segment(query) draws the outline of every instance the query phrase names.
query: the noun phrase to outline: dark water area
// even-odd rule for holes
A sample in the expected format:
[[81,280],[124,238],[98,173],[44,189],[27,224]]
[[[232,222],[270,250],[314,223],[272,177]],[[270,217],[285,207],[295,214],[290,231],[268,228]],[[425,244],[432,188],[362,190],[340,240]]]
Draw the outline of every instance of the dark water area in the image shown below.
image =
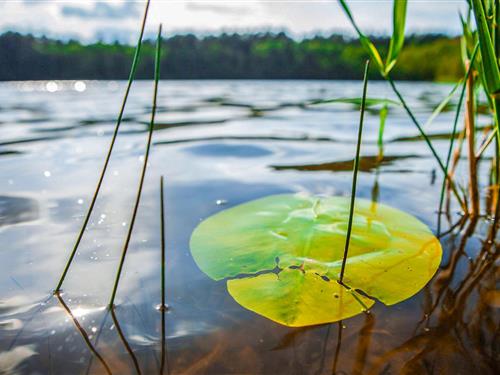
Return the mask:
[[[200,221],[224,209],[271,194],[295,192],[349,196],[360,108],[352,104],[306,105],[317,99],[361,96],[361,82],[303,81],[161,81],[157,121],[143,194],[113,313],[107,307],[131,214],[142,164],[151,107],[152,82],[143,81],[134,83],[115,148],[100,195],[60,298],[52,295],[74,243],[99,176],[124,91],[125,82],[6,82],[0,85],[0,329],[0,374],[107,374],[161,373],[163,349],[165,354],[164,374],[491,374],[499,373],[500,339],[500,302],[497,239],[490,216],[484,214],[475,222],[464,220],[457,205],[452,202],[447,215],[441,215],[443,256],[439,270],[424,289],[411,298],[390,307],[378,302],[366,313],[336,323],[299,328],[285,327],[241,307],[227,292],[225,283],[212,281],[196,265],[189,250],[190,235]],[[430,152],[401,107],[391,106],[385,129],[384,158],[378,158],[378,106],[367,112],[357,196],[383,203],[412,214],[436,232],[442,176]],[[422,124],[452,86],[432,83],[399,83],[402,92]],[[166,240],[166,313],[160,312],[160,211],[159,176],[165,176]],[[426,128],[443,160],[446,155],[454,114],[452,106]],[[491,159],[487,153],[479,163],[481,207],[491,206],[489,174]],[[395,99],[384,82],[369,83],[369,97]],[[463,159],[455,172],[460,185],[467,186],[467,161]],[[479,126],[489,126],[488,116],[479,115]],[[162,346],[162,324],[167,338]]]

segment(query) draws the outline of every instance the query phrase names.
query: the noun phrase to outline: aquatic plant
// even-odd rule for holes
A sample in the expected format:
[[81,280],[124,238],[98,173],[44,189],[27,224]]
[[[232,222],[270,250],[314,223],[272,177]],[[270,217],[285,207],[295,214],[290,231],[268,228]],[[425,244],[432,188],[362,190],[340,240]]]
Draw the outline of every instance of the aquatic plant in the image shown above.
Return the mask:
[[109,365],[104,358],[101,353],[98,352],[95,345],[93,345],[86,330],[82,326],[82,325],[75,316],[71,309],[69,308],[67,304],[59,292],[55,295],[62,307],[68,315],[91,353],[98,359],[104,369],[107,375],[111,375],[112,373]]
[[338,0],[341,6],[357,33],[361,43],[365,48],[366,52],[370,55],[375,62],[382,77],[387,81],[413,123],[421,135],[439,166],[444,175],[448,180],[449,186],[461,206],[465,211],[465,204],[453,180],[449,178],[445,165],[440,158],[425,131],[407,104],[390,75],[391,70],[395,67],[399,54],[403,46],[405,30],[407,0],[393,0],[393,33],[390,40],[389,50],[385,62],[382,58],[374,44],[366,37],[356,23],[348,5],[345,0]]
[[[193,232],[190,243],[192,255],[201,270],[214,280],[225,280],[229,292],[237,302],[249,309],[285,325],[300,326],[330,322],[350,317],[370,308],[376,299],[390,306],[417,293],[435,273],[441,258],[441,245],[425,225],[410,215],[390,207],[364,200],[357,200],[352,217],[352,234],[347,258],[344,253],[351,199],[342,197],[320,197],[285,194],[270,196],[246,203],[221,212],[203,221]],[[344,286],[338,282],[342,274]]]
[[160,371],[160,375],[163,375],[165,371],[165,367],[168,367],[167,359],[166,354],[166,329],[165,314],[168,308],[165,298],[165,274],[166,270],[165,265],[166,260],[165,255],[165,214],[164,191],[164,178],[165,177],[161,176],[160,183],[160,214],[161,236],[161,285],[160,289],[161,293],[161,303],[160,307],[161,317],[161,348]]
[[[462,104],[468,84],[466,83],[470,82],[470,78],[472,73],[472,68],[474,64],[476,55],[478,51],[478,45],[476,45],[471,58],[467,71],[463,80],[461,92],[458,102],[452,129],[451,137],[446,159],[445,170],[447,175],[449,175],[449,170],[450,164],[454,143],[457,126],[460,115]],[[447,181],[447,177],[443,177],[443,180],[441,189],[438,213],[438,218],[437,231],[439,235],[441,228],[441,221],[444,199],[445,190]],[[474,210],[475,214],[478,214],[479,208]],[[474,138],[470,136],[472,144],[474,142]],[[471,156],[475,158],[475,154]],[[476,183],[476,190],[477,188],[477,181]],[[474,198],[477,199],[477,196]]]
[[[243,204],[221,212],[203,221],[193,232],[190,243],[192,255],[202,271],[214,280],[225,281],[229,292],[236,301],[246,308],[281,324],[296,327],[338,321],[369,310],[377,300],[387,305],[392,305],[408,298],[421,290],[434,275],[440,263],[442,250],[439,242],[425,224],[408,214],[388,206],[364,200],[356,200],[356,186],[359,167],[364,114],[367,104],[383,104],[378,143],[382,146],[383,132],[389,104],[394,105],[392,101],[375,99],[371,102],[367,98],[368,64],[366,64],[362,98],[343,98],[316,102],[344,102],[361,106],[351,194],[350,198],[310,196],[286,194],[270,196]],[[486,54],[477,42],[471,55],[467,54],[468,67],[463,79],[438,106],[427,123],[440,113],[449,102],[457,89],[462,88],[455,116],[446,163],[437,159],[444,172],[440,204],[441,211],[446,183],[457,195],[457,190],[448,171],[463,99],[467,91],[466,124],[470,164],[470,188],[477,187],[474,140],[475,126],[475,73],[486,75],[486,67],[491,70],[491,64],[478,70],[475,59],[479,52]],[[158,87],[161,34],[161,24],[156,44],[154,96],[144,161],[133,211],[109,304],[112,317],[120,337],[134,363],[137,374],[141,372],[137,359],[117,321],[114,308],[114,302],[133,229],[141,196],[152,139]],[[430,139],[415,118],[389,75],[396,62],[404,40],[404,19],[406,11],[406,1],[394,1],[394,33],[385,62],[367,37],[361,38],[383,75],[388,81],[435,156]],[[161,221],[161,308],[162,316],[161,339],[162,347],[160,373],[164,371],[166,359],[165,314],[165,253],[163,175],[160,182]],[[371,332],[374,325],[374,317],[367,313],[362,331]],[[499,91],[488,86],[487,90],[494,112]],[[333,367],[336,368],[342,335],[339,324],[337,348]],[[485,265],[476,269],[479,275],[487,271],[495,257],[490,257]],[[59,291],[73,258],[73,253],[55,291]],[[111,153],[111,146],[100,181],[89,212],[89,217]],[[479,215],[479,205],[466,212],[473,216]],[[358,361],[361,367],[356,372],[361,372],[364,361]],[[487,145],[480,148],[479,156],[485,149]],[[478,191],[472,202],[478,201]],[[350,19],[354,23],[352,16],[346,7]],[[492,140],[496,130],[487,139]],[[451,229],[462,227],[463,222]],[[467,200],[460,203],[467,207]],[[489,237],[495,239],[496,232]],[[367,344],[360,341],[360,347]]]
[[144,181],[148,164],[154,126],[157,104],[158,85],[160,73],[161,41],[162,24],[160,24],[158,31],[157,37],[155,57],[154,87],[153,92],[153,100],[146,147],[144,154],[143,164],[131,218],[124,244],[111,295],[109,303],[110,308],[113,308],[116,295],[123,267],[127,253],[135,222],[140,202]]
[[135,50],[131,68],[125,92],[120,109],[110,144],[108,149],[103,167],[101,171],[95,191],[88,208],[73,248],[55,289],[56,293],[60,292],[65,279],[75,256],[88,224],[104,179],[114,146],[123,117],[124,112],[130,90],[135,77],[139,60],[143,37],[150,1],[151,0],[147,0],[143,17],[137,45]]
[[360,113],[360,119],[359,123],[355,158],[354,161],[353,175],[351,187],[351,194],[350,201],[348,222],[345,242],[344,251],[340,273],[338,281],[341,285],[345,286],[343,279],[345,271],[346,262],[348,257],[349,246],[352,232],[352,228],[356,198],[357,178],[359,169],[360,159],[360,154],[362,139],[365,109],[367,92],[368,78],[368,74],[370,61],[369,59],[366,63],[364,75],[363,90]]
[[365,69],[356,152],[354,163],[351,197],[315,197],[285,194],[266,197],[223,211],[203,221],[193,232],[190,243],[192,255],[201,270],[214,280],[226,280],[229,293],[244,307],[284,325],[301,326],[333,322],[367,311],[377,300],[389,305],[404,300],[419,291],[435,273],[441,258],[441,245],[425,225],[410,215],[389,207],[364,200],[356,202],[356,188],[367,90],[369,61]]

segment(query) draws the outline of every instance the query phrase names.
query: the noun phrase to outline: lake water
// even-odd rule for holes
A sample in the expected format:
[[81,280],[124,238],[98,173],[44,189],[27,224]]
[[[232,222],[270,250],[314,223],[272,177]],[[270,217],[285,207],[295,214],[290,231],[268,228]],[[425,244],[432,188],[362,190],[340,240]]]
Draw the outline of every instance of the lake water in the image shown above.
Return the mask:
[[[72,248],[94,190],[107,151],[126,82],[22,82],[0,83],[0,374],[105,374],[104,361],[114,374],[137,373],[135,362],[143,374],[160,373],[162,346],[162,315],[156,308],[160,301],[160,227],[159,176],[165,176],[166,224],[166,299],[170,308],[165,315],[166,353],[165,374],[494,374],[498,369],[500,348],[498,330],[500,305],[496,243],[488,241],[491,220],[482,216],[473,228],[468,223],[447,230],[462,218],[456,205],[452,204],[448,218],[443,217],[443,259],[438,273],[418,295],[391,307],[377,302],[370,312],[333,324],[296,328],[284,327],[241,307],[227,293],[225,283],[211,280],[195,265],[189,249],[189,237],[200,220],[229,207],[271,194],[295,192],[349,196],[360,108],[352,104],[306,105],[310,100],[361,96],[362,82],[295,81],[160,81],[156,128],[142,198],[117,297],[115,317],[106,310],[134,202],[144,151],[151,108],[152,82],[135,82],[126,108],[125,117],[94,213],[63,288],[62,301],[51,295]],[[435,232],[442,176],[431,154],[401,107],[391,106],[385,129],[384,160],[377,160],[379,115],[376,106],[367,112],[357,195],[399,208],[419,218]],[[453,86],[427,83],[398,83],[401,90],[422,124]],[[446,155],[454,114],[452,106],[426,128],[443,160]],[[488,197],[490,159],[487,154],[479,165],[483,209]],[[394,98],[389,87],[380,81],[369,84],[369,97]],[[462,159],[456,172],[458,182],[467,187],[467,159]],[[480,116],[479,125],[486,125],[489,118]]]

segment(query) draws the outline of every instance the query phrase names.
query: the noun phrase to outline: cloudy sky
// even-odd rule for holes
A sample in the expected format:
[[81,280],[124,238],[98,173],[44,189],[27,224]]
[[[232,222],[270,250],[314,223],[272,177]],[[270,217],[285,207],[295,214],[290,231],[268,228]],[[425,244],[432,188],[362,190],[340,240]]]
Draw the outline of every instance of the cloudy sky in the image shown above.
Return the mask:
[[[153,35],[158,23],[162,21],[166,34],[192,32],[200,34],[239,31],[285,30],[293,36],[298,38],[316,33],[345,32],[352,31],[336,0],[200,0],[196,1],[180,0],[152,0],[148,22],[147,33]],[[91,0],[0,0],[0,32],[9,30],[61,38],[75,38],[88,42],[100,39],[108,41],[117,39],[131,43],[136,37],[145,2],[141,0],[134,1],[122,0],[95,1]],[[450,34],[460,33],[458,10],[465,11],[465,0],[409,0],[407,30],[411,32],[444,32]],[[357,21],[366,32],[385,34],[391,32],[391,0],[348,0]]]

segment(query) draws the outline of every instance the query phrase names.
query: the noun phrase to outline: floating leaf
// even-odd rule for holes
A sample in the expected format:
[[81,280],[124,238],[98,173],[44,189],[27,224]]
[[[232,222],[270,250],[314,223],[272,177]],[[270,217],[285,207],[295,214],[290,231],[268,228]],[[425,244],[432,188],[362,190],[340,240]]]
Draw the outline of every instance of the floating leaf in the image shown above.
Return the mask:
[[419,291],[435,273],[440,262],[442,251],[439,242],[425,225],[414,217],[391,207],[360,199],[356,200],[353,228],[344,280],[345,287],[337,282],[341,268],[349,211],[349,197],[318,197],[284,194],[258,199],[223,211],[203,221],[193,232],[190,243],[192,255],[202,271],[214,280],[226,280],[229,292],[237,302],[246,308],[277,322],[289,326],[302,326],[332,322],[356,315],[372,306],[375,298],[389,306],[406,299]]

